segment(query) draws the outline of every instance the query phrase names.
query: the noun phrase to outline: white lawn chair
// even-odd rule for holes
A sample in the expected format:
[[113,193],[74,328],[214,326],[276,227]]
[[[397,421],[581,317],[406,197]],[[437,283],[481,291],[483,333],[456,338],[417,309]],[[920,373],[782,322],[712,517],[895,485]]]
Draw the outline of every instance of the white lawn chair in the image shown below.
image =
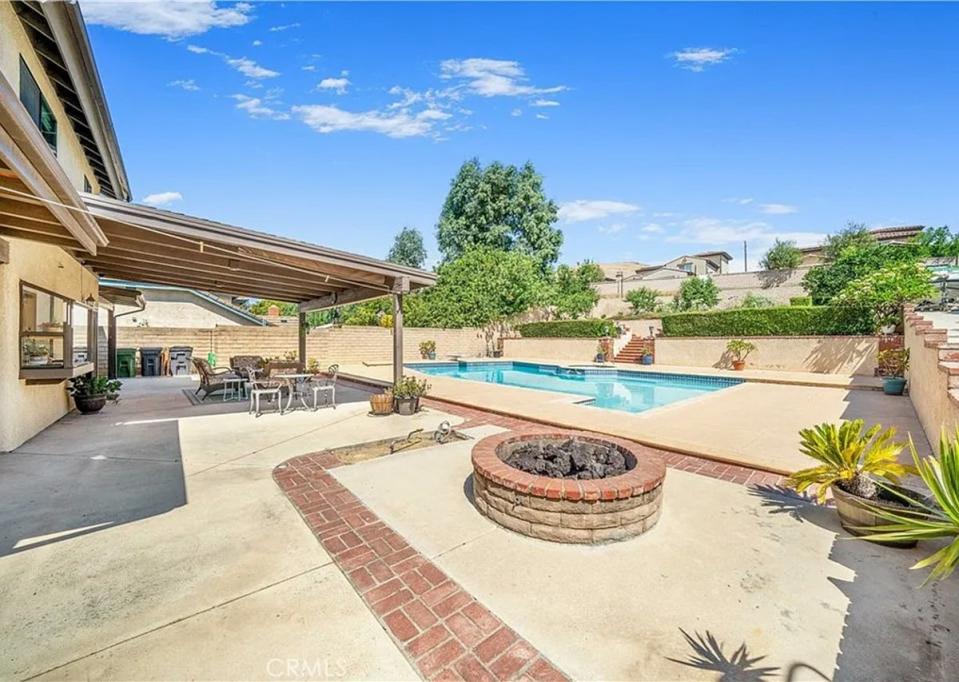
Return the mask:
[[261,397],[266,396],[269,400],[275,404],[275,409],[282,414],[281,386],[279,382],[265,378],[257,378],[255,369],[249,368],[247,372],[249,380],[249,413],[253,414],[257,417],[261,416],[260,401]]
[[338,364],[333,364],[328,369],[329,378],[321,382],[315,380],[311,381],[311,386],[313,393],[313,407],[314,411],[319,409],[319,398],[321,394],[329,394],[331,407],[336,408],[335,397],[335,386],[339,368]]

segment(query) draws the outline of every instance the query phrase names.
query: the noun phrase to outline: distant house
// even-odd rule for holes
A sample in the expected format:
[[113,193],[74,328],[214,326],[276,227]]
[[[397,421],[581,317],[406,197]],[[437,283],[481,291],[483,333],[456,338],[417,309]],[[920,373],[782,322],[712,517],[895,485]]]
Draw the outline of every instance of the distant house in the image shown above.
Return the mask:
[[[869,232],[878,242],[887,243],[908,243],[923,231],[924,226],[891,226],[873,229]],[[800,249],[803,259],[801,265],[805,267],[818,265],[823,262],[823,245],[819,245]]]
[[650,280],[669,279],[721,274],[727,273],[732,256],[724,251],[714,251],[680,256],[658,265],[649,265],[633,261],[598,264],[604,274],[604,282],[632,282],[640,280]]
[[141,292],[145,307],[141,309],[122,307],[117,310],[116,322],[118,327],[204,328],[213,328],[219,326],[266,326],[271,323],[235,305],[228,300],[203,291],[182,287],[103,279],[101,285],[135,289]]

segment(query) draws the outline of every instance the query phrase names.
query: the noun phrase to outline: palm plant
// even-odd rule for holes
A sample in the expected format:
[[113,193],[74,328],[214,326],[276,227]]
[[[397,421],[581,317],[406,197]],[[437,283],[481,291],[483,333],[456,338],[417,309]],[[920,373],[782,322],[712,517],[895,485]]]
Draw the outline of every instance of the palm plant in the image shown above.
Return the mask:
[[909,443],[916,470],[928,489],[932,499],[916,499],[890,488],[890,492],[896,494],[913,507],[901,510],[873,509],[876,514],[890,523],[871,527],[872,533],[862,538],[882,542],[913,541],[946,537],[952,537],[951,543],[913,565],[912,570],[934,566],[923,584],[934,579],[940,580],[949,576],[959,564],[959,428],[957,426],[954,439],[949,440],[943,430],[940,440],[938,457],[920,458],[911,438]]
[[829,488],[834,485],[851,494],[866,499],[876,499],[878,492],[874,476],[898,483],[900,477],[912,472],[912,468],[898,461],[898,456],[903,448],[902,444],[894,442],[896,431],[892,427],[881,433],[881,424],[874,425],[864,432],[864,420],[845,421],[840,425],[825,423],[800,431],[802,453],[820,462],[818,466],[796,472],[787,479],[786,484],[802,493],[813,484],[818,485],[817,498],[820,503],[824,503]]

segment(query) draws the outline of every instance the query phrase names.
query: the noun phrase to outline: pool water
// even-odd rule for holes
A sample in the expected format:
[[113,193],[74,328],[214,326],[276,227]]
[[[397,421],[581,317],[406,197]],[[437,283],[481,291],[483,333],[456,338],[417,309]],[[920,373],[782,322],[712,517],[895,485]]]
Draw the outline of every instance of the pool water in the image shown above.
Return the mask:
[[739,379],[646,372],[601,368],[581,368],[518,362],[460,362],[426,364],[417,363],[406,366],[425,374],[572,394],[584,397],[584,402],[595,407],[637,413],[717,391],[741,383]]

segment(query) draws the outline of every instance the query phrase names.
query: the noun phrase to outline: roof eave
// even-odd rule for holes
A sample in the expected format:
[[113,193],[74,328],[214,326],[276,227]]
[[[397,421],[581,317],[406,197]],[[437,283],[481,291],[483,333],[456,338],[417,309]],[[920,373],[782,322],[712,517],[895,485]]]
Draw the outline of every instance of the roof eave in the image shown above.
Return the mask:
[[129,183],[112,119],[79,4],[70,2],[42,3],[42,8],[69,70],[75,76],[73,80],[84,110],[118,197],[128,201],[131,196]]

